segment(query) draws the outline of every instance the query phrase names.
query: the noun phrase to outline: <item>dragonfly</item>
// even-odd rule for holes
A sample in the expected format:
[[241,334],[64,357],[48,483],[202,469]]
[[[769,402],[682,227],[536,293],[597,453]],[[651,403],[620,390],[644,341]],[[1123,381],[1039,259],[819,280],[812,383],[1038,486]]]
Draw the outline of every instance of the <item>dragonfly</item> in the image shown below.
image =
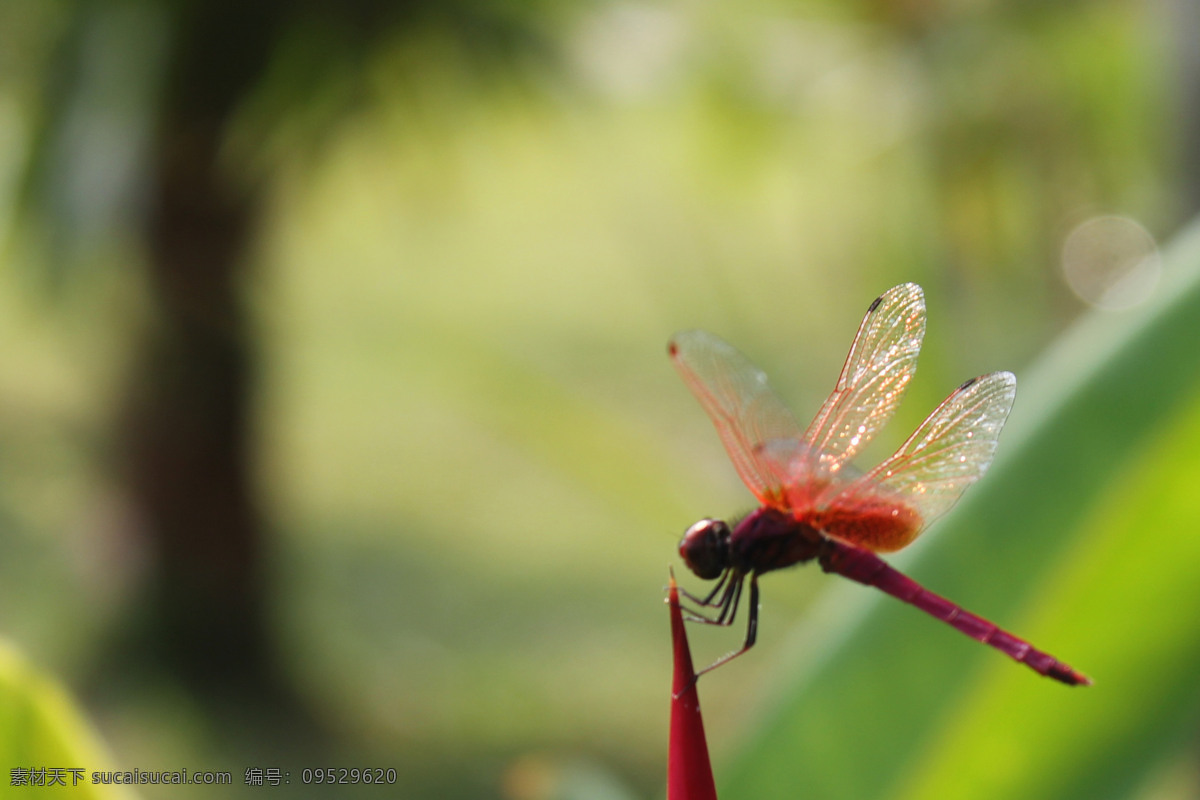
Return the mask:
[[761,505],[735,524],[705,517],[687,529],[678,547],[683,561],[699,579],[718,581],[705,597],[683,593],[695,605],[710,611],[690,610],[691,621],[728,626],[734,623],[744,585],[749,584],[748,628],[743,645],[696,674],[701,675],[747,652],[756,642],[759,606],[758,579],[762,574],[815,560],[823,570],[880,590],[927,613],[1047,677],[1069,685],[1091,685],[1090,678],[1025,641],[927,589],[889,565],[877,554],[894,552],[909,544],[987,471],[1016,395],[1016,378],[1011,372],[993,372],[965,381],[930,414],[894,454],[867,472],[857,470],[850,463],[892,416],[913,377],[926,326],[925,300],[921,287],[909,282],[889,290],[869,304],[834,388],[808,427],[804,431],[768,384],[765,374],[732,346],[711,333],[693,329],[673,336],[667,349],[676,368],[711,419],[738,474]]

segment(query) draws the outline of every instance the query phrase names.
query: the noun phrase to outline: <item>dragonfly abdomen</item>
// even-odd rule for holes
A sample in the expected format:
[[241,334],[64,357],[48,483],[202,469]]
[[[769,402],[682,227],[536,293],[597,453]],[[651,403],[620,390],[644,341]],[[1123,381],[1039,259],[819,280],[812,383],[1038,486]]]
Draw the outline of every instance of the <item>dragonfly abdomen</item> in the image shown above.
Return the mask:
[[878,500],[873,502],[859,502],[850,506],[834,504],[823,510],[812,512],[808,515],[812,526],[835,538],[856,543],[879,552],[890,552],[901,549],[912,541],[924,526],[922,518],[914,509],[902,503]]
[[1070,685],[1091,685],[1090,679],[1052,656],[1035,648],[1029,643],[1001,629],[993,623],[967,611],[960,606],[926,589],[912,579],[893,568],[872,552],[830,538],[818,557],[823,569],[879,589],[949,624],[965,634],[1004,653],[1019,662],[1025,664],[1038,673]]

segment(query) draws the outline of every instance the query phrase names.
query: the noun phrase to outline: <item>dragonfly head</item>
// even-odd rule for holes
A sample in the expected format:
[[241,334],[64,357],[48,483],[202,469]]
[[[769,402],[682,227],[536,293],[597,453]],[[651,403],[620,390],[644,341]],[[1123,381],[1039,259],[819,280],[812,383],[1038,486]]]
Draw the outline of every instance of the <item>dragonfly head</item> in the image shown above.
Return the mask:
[[689,568],[701,579],[710,580],[717,578],[729,565],[729,548],[730,528],[724,521],[709,519],[702,519],[688,528],[680,542],[679,553]]

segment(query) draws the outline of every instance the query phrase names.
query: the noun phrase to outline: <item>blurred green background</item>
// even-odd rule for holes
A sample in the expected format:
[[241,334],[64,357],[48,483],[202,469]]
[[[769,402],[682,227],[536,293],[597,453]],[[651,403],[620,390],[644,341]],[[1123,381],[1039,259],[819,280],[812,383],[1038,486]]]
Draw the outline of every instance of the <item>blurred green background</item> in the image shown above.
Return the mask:
[[[930,325],[918,375],[896,419],[863,462],[894,448],[951,389],[973,374],[1010,368],[1022,387],[992,475],[898,563],[920,580],[1095,677],[1092,689],[1058,687],[906,607],[808,568],[766,578],[758,647],[700,684],[722,797],[1183,799],[1200,796],[1200,461],[1200,241],[1183,233],[1200,206],[1200,14],[1184,0],[749,2],[309,2],[0,0],[0,634],[34,667],[7,668],[0,704],[24,695],[26,668],[66,683],[113,765],[132,770],[231,770],[236,789],[142,787],[142,797],[258,796],[240,780],[247,767],[290,769],[294,797],[303,767],[394,767],[397,786],[359,788],[362,796],[587,800],[662,795],[671,650],[662,591],[679,533],[697,518],[749,511],[751,499],[664,353],[672,331],[701,326],[727,338],[764,368],[803,420],[828,393],[865,306],[890,285],[915,280],[926,290]],[[0,713],[1,766],[86,766],[29,745],[26,714]],[[690,631],[700,663],[740,643],[741,629]],[[350,797],[349,791],[309,786],[307,797]],[[87,733],[76,760],[100,759]]]

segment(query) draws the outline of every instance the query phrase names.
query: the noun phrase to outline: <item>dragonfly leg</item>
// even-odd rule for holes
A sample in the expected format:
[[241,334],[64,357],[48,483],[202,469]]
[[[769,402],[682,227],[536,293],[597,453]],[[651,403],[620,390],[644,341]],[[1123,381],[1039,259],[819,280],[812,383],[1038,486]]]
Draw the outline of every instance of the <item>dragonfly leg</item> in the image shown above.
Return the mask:
[[723,588],[732,571],[730,568],[723,572],[714,588],[702,599],[697,597],[681,587],[679,590],[680,594],[693,603],[703,607],[719,607],[725,603],[724,597],[723,599],[714,603],[713,600]]
[[757,574],[753,573],[750,578],[750,607],[748,611],[749,618],[746,638],[741,648],[723,656],[708,666],[696,673],[696,679],[705,674],[743,654],[753,647],[756,641],[759,604],[759,592],[757,584]]
[[743,585],[743,575],[738,575],[727,584],[720,600],[716,603],[708,602],[706,606],[719,608],[720,612],[715,619],[704,614],[690,609],[685,609],[685,617],[690,621],[708,624],[726,626],[732,624],[738,606]]
[[731,625],[735,619],[741,596],[744,584],[742,579],[738,579],[730,601],[722,604],[721,608],[721,612],[717,619],[717,624],[724,625]]

